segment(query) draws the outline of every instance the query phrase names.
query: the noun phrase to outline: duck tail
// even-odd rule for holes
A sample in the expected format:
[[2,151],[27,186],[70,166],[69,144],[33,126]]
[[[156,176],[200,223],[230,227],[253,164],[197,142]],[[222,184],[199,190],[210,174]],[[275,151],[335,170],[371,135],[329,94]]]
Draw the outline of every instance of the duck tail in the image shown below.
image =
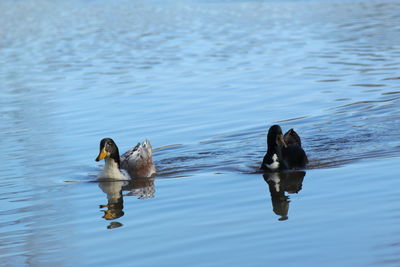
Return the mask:
[[141,145],[143,148],[150,149],[151,151],[152,147],[152,146],[149,140],[148,139],[144,140],[142,143],[141,141]]

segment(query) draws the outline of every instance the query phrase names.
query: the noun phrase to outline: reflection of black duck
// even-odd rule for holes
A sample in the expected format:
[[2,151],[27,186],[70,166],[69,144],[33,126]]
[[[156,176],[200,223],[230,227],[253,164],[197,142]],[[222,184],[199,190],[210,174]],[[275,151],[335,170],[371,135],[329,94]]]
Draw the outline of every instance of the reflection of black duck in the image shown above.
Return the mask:
[[281,127],[278,125],[274,125],[269,128],[267,139],[267,152],[263,159],[261,169],[269,171],[273,171],[289,169],[303,169],[307,165],[308,161],[307,155],[301,146],[301,140],[298,134],[292,129],[283,135]]
[[291,171],[289,172],[273,172],[264,174],[264,179],[268,184],[274,213],[282,217],[278,220],[288,220],[289,201],[290,203],[289,197],[285,195],[285,191],[290,194],[297,193],[302,189],[302,183],[306,173],[303,171]]

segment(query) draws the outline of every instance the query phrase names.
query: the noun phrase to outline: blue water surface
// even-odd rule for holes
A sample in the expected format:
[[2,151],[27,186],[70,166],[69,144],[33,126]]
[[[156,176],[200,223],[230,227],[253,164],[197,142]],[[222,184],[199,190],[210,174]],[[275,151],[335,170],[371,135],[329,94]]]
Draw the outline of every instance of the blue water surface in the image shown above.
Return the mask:
[[[262,266],[271,265],[292,266],[396,266],[400,265],[399,220],[400,109],[400,2],[384,0],[360,1],[325,0],[273,1],[98,1],[2,0],[0,4],[0,152],[0,265],[9,266]],[[123,152],[145,139],[152,141],[157,176],[151,179],[109,183],[95,180],[103,165],[95,162],[100,139],[111,136]],[[265,134],[271,124],[280,124],[284,130],[293,128],[299,133],[310,160],[309,168],[303,173],[264,175],[257,169],[266,150]]]

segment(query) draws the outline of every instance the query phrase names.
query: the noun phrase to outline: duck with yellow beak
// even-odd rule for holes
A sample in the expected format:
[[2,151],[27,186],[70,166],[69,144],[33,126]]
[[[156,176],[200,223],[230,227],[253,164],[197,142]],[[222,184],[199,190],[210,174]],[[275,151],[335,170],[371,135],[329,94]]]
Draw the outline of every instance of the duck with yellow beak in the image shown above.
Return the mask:
[[152,148],[150,142],[146,140],[137,144],[136,146],[120,156],[118,147],[111,138],[103,138],[100,143],[100,152],[95,161],[105,160],[105,165],[103,170],[98,179],[104,179],[127,180],[137,177],[152,177],[156,172],[152,158]]

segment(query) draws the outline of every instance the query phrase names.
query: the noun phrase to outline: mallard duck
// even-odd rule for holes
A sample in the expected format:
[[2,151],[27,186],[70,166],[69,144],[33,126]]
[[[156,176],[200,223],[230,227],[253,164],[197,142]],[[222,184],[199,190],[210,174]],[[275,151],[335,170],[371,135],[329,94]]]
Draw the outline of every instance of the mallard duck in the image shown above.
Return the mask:
[[307,156],[305,152],[301,146],[301,140],[298,134],[292,129],[283,135],[281,127],[278,125],[274,125],[269,128],[267,139],[267,152],[263,159],[261,169],[266,170],[273,171],[289,169],[300,169],[305,168],[308,162]]
[[152,159],[152,148],[150,142],[146,140],[137,144],[136,146],[120,156],[118,148],[114,141],[110,138],[103,138],[100,143],[100,152],[95,161],[105,160],[105,165],[103,170],[99,177],[104,179],[104,178],[120,180],[128,180],[137,177],[150,177],[155,174],[156,171]]

